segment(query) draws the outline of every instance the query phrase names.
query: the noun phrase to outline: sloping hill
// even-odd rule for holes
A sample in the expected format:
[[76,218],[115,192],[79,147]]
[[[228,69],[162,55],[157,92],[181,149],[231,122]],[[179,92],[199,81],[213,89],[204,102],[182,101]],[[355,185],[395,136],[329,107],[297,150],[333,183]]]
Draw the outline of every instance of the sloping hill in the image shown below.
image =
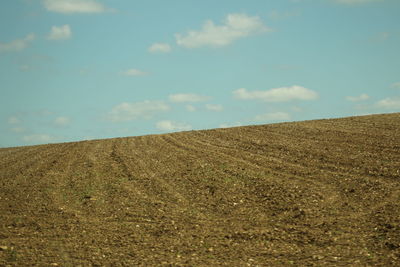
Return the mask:
[[247,266],[304,265],[327,266],[364,265],[400,266],[400,114],[380,115],[201,131],[24,147],[0,149],[0,265],[75,266],[159,266]]

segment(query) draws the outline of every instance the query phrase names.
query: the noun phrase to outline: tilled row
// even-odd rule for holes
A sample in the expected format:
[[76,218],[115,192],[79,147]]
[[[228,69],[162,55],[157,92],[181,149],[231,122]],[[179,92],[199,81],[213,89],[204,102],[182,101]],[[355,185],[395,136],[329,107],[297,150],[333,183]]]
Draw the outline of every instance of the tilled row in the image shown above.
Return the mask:
[[100,140],[0,150],[0,265],[77,266],[160,266],[236,266],[307,265],[311,266],[340,265],[373,265],[396,266],[400,260],[400,116],[396,114],[233,128],[136,137]]

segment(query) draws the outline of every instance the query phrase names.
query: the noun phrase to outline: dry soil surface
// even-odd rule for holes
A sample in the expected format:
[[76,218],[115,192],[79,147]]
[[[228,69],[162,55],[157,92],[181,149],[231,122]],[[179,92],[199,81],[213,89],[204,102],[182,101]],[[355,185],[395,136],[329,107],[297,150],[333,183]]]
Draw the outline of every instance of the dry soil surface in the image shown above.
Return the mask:
[[285,266],[400,266],[400,114],[392,114],[256,126],[101,140],[0,149],[0,266]]

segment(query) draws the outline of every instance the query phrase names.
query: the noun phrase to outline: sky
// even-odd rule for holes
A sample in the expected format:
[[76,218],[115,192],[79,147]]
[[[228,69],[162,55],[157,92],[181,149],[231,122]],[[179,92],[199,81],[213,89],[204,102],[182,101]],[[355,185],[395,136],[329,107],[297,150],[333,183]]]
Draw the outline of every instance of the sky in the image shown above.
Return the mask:
[[240,126],[383,113],[400,112],[400,1],[392,0],[153,0],[1,0],[0,17],[0,147],[7,147],[165,133],[169,132]]

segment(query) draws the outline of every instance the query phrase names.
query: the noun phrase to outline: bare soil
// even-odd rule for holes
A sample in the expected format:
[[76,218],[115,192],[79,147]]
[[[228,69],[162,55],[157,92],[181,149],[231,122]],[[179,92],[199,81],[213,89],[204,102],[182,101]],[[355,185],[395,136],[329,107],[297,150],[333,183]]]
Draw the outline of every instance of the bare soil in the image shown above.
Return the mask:
[[0,266],[290,266],[400,266],[400,114],[391,114],[221,129],[146,136],[0,149]]

